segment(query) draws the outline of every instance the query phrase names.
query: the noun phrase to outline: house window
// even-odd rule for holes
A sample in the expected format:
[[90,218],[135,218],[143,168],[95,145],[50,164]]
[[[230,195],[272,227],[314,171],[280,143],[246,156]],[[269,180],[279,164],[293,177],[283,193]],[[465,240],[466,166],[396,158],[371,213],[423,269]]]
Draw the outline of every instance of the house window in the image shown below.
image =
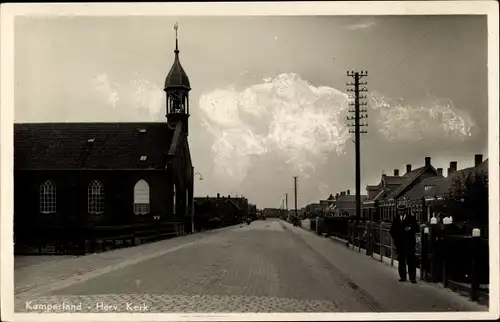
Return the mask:
[[144,180],[141,179],[135,184],[134,189],[134,213],[137,215],[144,215],[150,213],[150,189],[148,183]]
[[175,216],[176,212],[176,186],[174,182],[173,189],[173,213]]
[[47,214],[56,213],[56,188],[54,184],[50,181],[46,181],[40,185],[40,197],[39,201],[40,213]]
[[89,184],[88,191],[88,210],[89,214],[100,214],[104,213],[104,186],[100,181],[94,180]]

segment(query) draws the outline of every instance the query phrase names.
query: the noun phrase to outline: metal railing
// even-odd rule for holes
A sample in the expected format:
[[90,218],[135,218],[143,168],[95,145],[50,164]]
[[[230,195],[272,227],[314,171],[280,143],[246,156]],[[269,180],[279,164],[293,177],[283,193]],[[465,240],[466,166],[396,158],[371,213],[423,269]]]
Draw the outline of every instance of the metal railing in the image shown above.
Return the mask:
[[180,222],[167,222],[161,223],[123,225],[115,226],[49,226],[25,227],[17,232],[15,248],[15,254],[33,254],[40,255],[44,254],[61,255],[84,255],[88,253],[102,252],[108,250],[137,245],[160,240],[185,235],[184,223]]
[[[461,292],[467,292],[472,300],[484,300],[488,299],[489,265],[487,227],[482,227],[482,236],[474,237],[466,234],[468,230],[457,225],[427,224],[421,224],[420,233],[416,234],[416,245],[415,254],[417,258],[417,267],[420,271],[420,279],[431,282],[441,282],[445,286]],[[397,259],[397,254],[390,233],[391,223],[381,222],[362,221],[355,226],[353,218],[345,217],[335,218],[318,218],[310,220],[310,229],[320,235],[336,237],[344,241],[348,247],[381,261],[385,259],[389,264],[394,266]]]

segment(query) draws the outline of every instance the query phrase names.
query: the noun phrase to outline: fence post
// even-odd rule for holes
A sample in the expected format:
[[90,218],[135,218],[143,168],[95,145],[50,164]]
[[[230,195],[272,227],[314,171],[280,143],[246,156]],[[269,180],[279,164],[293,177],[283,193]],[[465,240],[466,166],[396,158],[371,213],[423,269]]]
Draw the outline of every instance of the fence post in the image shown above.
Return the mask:
[[470,297],[472,301],[477,301],[478,298],[479,282],[476,269],[476,255],[478,251],[479,247],[478,247],[480,235],[481,233],[479,228],[474,228],[472,232],[471,247],[471,282]]
[[372,227],[373,222],[371,221],[367,221],[366,224],[366,255],[368,256],[372,256],[373,254],[373,248]]
[[358,252],[362,252],[361,251],[363,236],[363,228],[360,223],[357,223],[357,239],[358,245],[357,243],[358,251]]
[[426,280],[427,278],[427,272],[428,246],[429,228],[424,224],[422,224],[420,228],[421,228],[420,253],[420,260],[421,258],[420,267],[420,279],[422,280]]
[[391,266],[394,266],[394,251],[395,247],[394,246],[394,242],[392,238],[391,239],[390,250],[391,262]]
[[384,240],[385,238],[385,227],[384,223],[381,223],[379,229],[379,251],[380,259],[381,263],[383,261],[383,257],[386,251],[385,246]]
[[430,250],[431,256],[429,263],[430,265],[430,271],[432,276],[432,280],[435,284],[438,280],[438,260],[439,262],[438,253],[438,245],[439,231],[439,227],[437,224],[437,220],[434,216],[430,221],[431,224],[429,232],[429,240],[428,249]]
[[448,287],[448,265],[447,261],[448,257],[448,248],[449,238],[445,235],[447,234],[443,234],[443,238],[441,239],[442,247],[441,245],[442,257],[441,261],[442,265],[442,281],[444,288]]
[[354,251],[356,244],[356,238],[357,228],[355,222],[352,222],[351,226],[352,228],[352,248]]

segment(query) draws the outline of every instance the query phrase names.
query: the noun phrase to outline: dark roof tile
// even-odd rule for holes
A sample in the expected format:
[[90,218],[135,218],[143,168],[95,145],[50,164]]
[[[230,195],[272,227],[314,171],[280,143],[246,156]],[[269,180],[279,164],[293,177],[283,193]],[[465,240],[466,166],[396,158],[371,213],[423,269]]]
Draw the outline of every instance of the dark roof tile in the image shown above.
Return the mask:
[[407,173],[403,176],[403,180],[399,186],[396,189],[392,190],[389,196],[393,198],[398,196],[400,194],[417,178],[423,174],[428,168],[427,166],[423,166],[423,167],[418,168]]
[[[26,123],[14,124],[14,169],[76,169],[80,168],[99,169],[135,169],[155,167],[160,167],[164,165],[164,155],[169,152],[172,139],[173,131],[167,123],[156,123]],[[141,156],[147,156],[146,161],[141,161]],[[145,133],[139,129],[146,129]]]
[[[465,178],[469,175],[481,172],[488,173],[488,160],[486,160],[477,167],[471,167],[459,170],[452,173],[447,177],[439,176],[427,178],[415,186],[406,193],[405,192],[405,197],[412,199],[420,198],[425,197],[425,198],[442,197],[448,193],[450,189],[453,185],[454,181],[459,178]],[[425,192],[425,186],[430,186],[432,187]]]
[[404,179],[406,178],[399,176],[388,176],[386,175],[384,180],[386,185],[399,185],[406,180]]

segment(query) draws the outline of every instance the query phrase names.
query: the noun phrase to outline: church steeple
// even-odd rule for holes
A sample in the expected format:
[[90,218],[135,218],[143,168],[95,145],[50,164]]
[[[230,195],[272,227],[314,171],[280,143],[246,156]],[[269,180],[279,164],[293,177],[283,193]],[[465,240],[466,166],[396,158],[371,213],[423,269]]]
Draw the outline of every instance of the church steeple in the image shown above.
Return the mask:
[[177,22],[174,26],[176,40],[175,38],[174,62],[166,78],[164,90],[166,93],[166,115],[168,120],[173,126],[179,122],[184,122],[183,131],[186,135],[188,131],[189,105],[189,92],[191,89],[189,79],[180,62],[179,57],[178,34],[178,26]]

